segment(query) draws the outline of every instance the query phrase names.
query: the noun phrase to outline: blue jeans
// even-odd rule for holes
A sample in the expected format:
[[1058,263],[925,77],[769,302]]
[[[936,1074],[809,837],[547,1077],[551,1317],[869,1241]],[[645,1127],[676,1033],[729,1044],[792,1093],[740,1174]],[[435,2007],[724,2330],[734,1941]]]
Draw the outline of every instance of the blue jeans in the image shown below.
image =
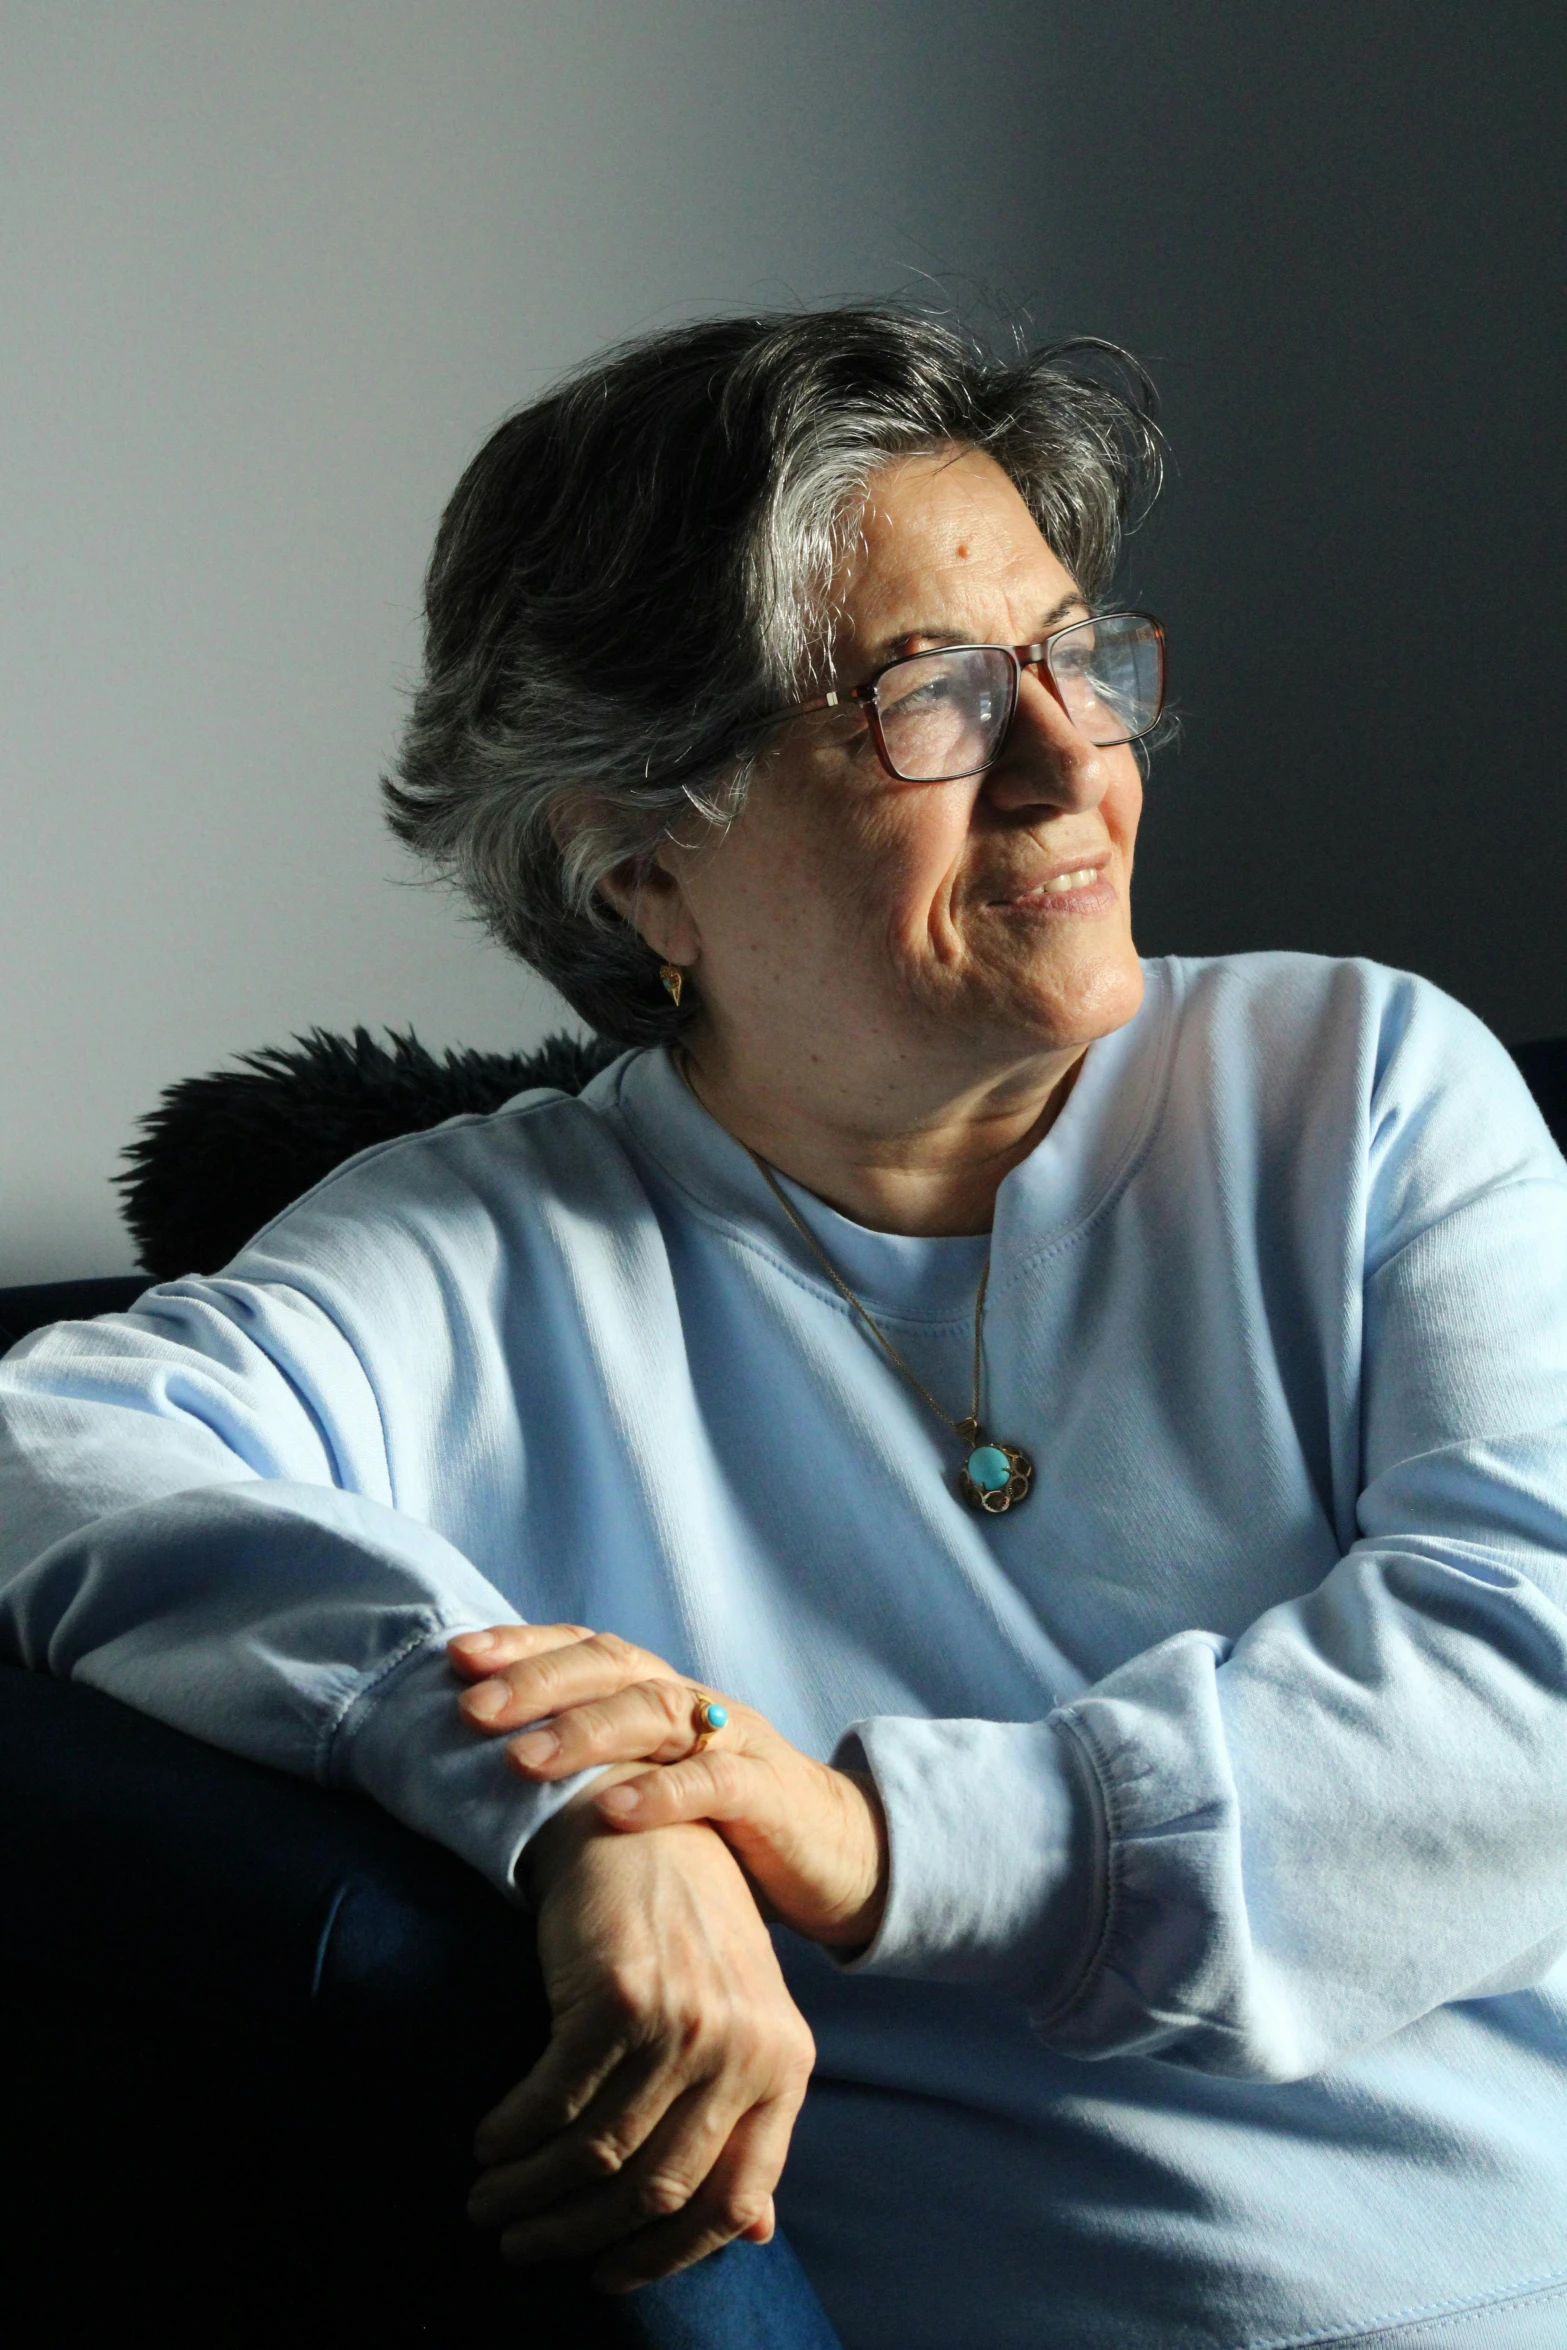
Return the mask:
[[626,2342],[640,2350],[839,2350],[838,2339],[792,2250],[780,2233],[768,2247],[734,2244],[691,2269],[625,2298]]

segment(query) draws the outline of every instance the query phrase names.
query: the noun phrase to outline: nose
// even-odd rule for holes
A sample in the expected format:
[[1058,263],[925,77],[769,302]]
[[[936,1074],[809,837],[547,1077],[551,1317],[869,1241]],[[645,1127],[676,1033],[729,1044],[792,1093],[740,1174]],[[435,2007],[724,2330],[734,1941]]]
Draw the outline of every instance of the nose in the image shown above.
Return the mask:
[[997,810],[1010,814],[1041,805],[1063,811],[1091,810],[1103,801],[1112,783],[1114,754],[1090,742],[1076,727],[1051,688],[1033,669],[1025,669],[1020,676],[1017,706],[1001,757],[983,778],[983,792]]

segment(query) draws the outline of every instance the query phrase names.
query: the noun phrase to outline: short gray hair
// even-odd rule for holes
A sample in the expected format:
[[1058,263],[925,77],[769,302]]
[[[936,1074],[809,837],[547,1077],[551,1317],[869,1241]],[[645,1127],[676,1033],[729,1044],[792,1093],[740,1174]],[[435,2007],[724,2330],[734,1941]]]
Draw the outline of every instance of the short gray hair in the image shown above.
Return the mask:
[[1092,604],[1106,592],[1125,530],[1157,493],[1161,461],[1151,384],[1124,351],[1086,338],[997,361],[934,319],[898,308],[861,307],[703,323],[649,337],[604,355],[504,422],[468,466],[442,519],[426,582],[426,664],[385,800],[393,831],[465,891],[498,939],[549,978],[593,1029],[625,1043],[660,1041],[682,1024],[659,983],[657,958],[599,892],[616,866],[644,872],[680,817],[732,821],[775,712],[830,674],[828,592],[870,475],[900,455],[957,444],[985,450],[1015,482],[1051,548]]

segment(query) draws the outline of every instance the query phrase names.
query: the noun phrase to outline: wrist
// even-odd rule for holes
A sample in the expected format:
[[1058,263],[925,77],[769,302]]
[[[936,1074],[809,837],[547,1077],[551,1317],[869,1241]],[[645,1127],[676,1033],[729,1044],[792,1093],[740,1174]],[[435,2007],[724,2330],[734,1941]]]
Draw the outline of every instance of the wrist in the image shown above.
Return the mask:
[[851,1817],[850,1848],[858,1860],[845,1904],[840,1913],[825,1923],[814,1938],[848,1957],[873,1942],[885,1909],[889,1875],[889,1837],[885,1812],[875,1781],[868,1770],[839,1768],[831,1772]]
[[606,1765],[534,1834],[519,1855],[513,1875],[528,1906],[537,1908],[564,1870],[570,1866],[588,1843],[615,1833],[604,1826],[590,1799],[617,1782],[645,1774],[645,1761]]

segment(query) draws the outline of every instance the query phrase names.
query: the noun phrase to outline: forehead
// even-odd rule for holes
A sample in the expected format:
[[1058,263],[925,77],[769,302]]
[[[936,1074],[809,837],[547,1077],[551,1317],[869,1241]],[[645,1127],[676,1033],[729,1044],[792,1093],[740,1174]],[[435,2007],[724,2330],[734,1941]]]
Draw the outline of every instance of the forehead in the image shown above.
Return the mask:
[[840,640],[870,654],[908,635],[963,635],[975,630],[1009,629],[1006,641],[1023,641],[1075,588],[1070,575],[1049,547],[1018,491],[996,462],[977,450],[925,453],[890,463],[872,476],[835,592]]

